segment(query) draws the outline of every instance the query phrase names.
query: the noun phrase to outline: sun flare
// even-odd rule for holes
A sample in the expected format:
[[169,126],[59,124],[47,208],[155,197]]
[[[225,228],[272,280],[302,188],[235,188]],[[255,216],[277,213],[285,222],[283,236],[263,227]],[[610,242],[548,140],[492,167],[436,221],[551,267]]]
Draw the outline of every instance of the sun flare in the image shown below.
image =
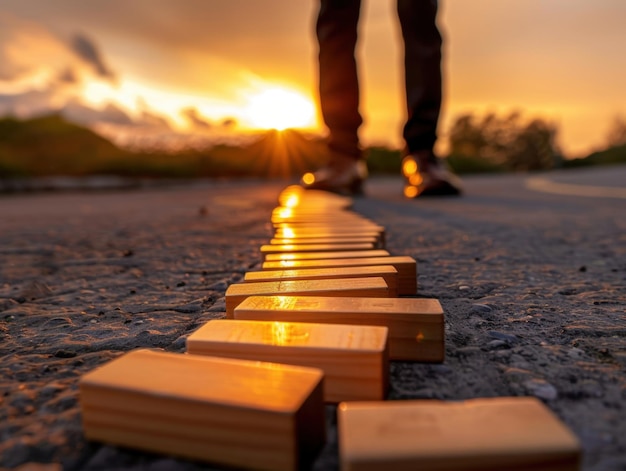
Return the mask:
[[315,107],[311,100],[299,92],[285,88],[274,87],[262,91],[251,96],[245,109],[245,114],[251,127],[263,129],[270,129],[283,130],[289,128],[301,128],[315,126]]

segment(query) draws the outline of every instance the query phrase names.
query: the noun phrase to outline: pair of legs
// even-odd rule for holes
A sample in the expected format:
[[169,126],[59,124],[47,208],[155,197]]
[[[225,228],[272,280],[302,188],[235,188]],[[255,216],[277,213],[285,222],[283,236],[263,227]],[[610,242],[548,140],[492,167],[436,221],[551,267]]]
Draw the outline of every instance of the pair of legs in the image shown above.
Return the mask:
[[[303,176],[303,186],[308,187],[350,193],[359,193],[365,174],[358,134],[362,119],[359,110],[359,86],[355,54],[361,0],[320,0],[320,8],[316,26],[316,30],[319,46],[319,91],[322,114],[329,131],[328,143],[330,158],[328,166],[313,174]],[[443,194],[458,193],[458,189],[451,184],[449,176],[434,156],[433,147],[437,138],[437,129],[442,97],[441,53],[442,39],[436,24],[438,0],[397,0],[397,10],[403,36],[405,56],[404,64],[407,119],[403,132],[407,153],[411,160],[410,165],[402,165],[408,181],[412,175],[413,181],[410,197],[429,192]]]
[[[316,29],[319,46],[319,89],[322,114],[330,133],[328,145],[333,150],[360,158],[360,151],[357,130],[363,122],[359,110],[359,89],[355,51],[357,40],[357,32],[361,0],[321,0]],[[403,131],[407,152],[431,151],[437,138],[437,128],[442,96],[441,51],[442,39],[436,24],[437,0],[397,0],[397,8],[405,50],[405,84],[408,118]]]

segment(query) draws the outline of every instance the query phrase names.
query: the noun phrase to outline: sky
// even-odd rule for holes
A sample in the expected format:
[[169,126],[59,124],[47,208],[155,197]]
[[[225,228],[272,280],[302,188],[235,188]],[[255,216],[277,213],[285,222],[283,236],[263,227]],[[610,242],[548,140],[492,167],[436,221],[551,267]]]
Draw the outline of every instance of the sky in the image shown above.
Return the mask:
[[[295,127],[322,132],[317,103],[317,45],[312,31],[318,5],[316,0],[0,0],[0,115],[31,116],[53,110],[122,140],[203,136],[215,140],[254,129]],[[440,125],[441,146],[451,123],[461,114],[494,112],[503,115],[519,110],[527,119],[541,117],[559,125],[559,143],[568,156],[582,155],[603,145],[611,123],[618,116],[626,117],[626,27],[626,2],[620,0],[449,0],[440,2],[439,26],[444,36],[444,101]],[[358,55],[362,95],[361,110],[366,122],[360,132],[362,143],[401,147],[401,129],[405,116],[401,43],[394,2],[387,0],[363,0]]]

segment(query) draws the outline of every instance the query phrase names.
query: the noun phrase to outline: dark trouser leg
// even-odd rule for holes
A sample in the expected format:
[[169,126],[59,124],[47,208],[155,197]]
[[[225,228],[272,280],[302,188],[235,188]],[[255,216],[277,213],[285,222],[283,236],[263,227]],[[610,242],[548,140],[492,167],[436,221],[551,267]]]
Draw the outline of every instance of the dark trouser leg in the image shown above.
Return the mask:
[[359,158],[361,155],[358,138],[358,128],[363,123],[359,110],[359,91],[356,62],[354,54],[357,38],[357,28],[360,10],[360,0],[321,0],[316,29],[319,46],[319,87],[322,116],[330,132],[329,147],[333,150]]
[[405,79],[408,119],[403,131],[403,135],[409,152],[431,151],[437,138],[437,125],[441,106],[442,92],[441,53],[442,39],[436,25],[436,17],[438,4],[437,0],[397,0],[397,8],[400,21],[405,48]]

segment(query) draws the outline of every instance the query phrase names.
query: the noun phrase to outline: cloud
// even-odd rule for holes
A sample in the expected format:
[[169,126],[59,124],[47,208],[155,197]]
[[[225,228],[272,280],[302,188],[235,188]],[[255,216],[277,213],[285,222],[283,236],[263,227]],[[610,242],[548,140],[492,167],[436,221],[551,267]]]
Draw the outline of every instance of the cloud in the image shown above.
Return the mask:
[[29,90],[49,89],[58,86],[66,87],[70,84],[76,85],[93,78],[111,80],[115,79],[115,73],[104,61],[100,52],[94,41],[82,34],[75,34],[69,42],[42,24],[28,20],[6,13],[0,12],[0,79],[3,83],[3,92],[19,93]]
[[56,101],[55,94],[48,90],[30,90],[22,93],[12,94],[0,94],[0,116],[11,115],[22,118],[27,118],[36,115],[44,114],[55,109]]
[[85,83],[92,80],[114,81],[116,75],[111,67],[107,65],[97,45],[92,39],[81,33],[76,34],[68,41],[40,23],[0,12],[0,82],[2,89],[0,96],[0,115],[12,115],[23,118],[60,111],[66,118],[83,125],[106,122],[123,125],[133,125],[136,121],[117,105],[108,105],[100,109],[87,106],[80,100]]
[[73,69],[69,67],[68,67],[58,75],[58,81],[62,83],[73,84],[77,83],[79,82],[79,78],[77,72]]
[[208,121],[201,116],[196,108],[192,107],[188,107],[180,111],[181,115],[185,117],[195,130],[208,130],[214,126]]
[[87,64],[90,65],[99,77],[111,80],[115,78],[115,75],[111,69],[106,65],[102,56],[98,48],[93,41],[83,34],[79,33],[73,36],[69,43],[70,49],[81,59]]
[[136,125],[148,127],[157,129],[170,130],[171,128],[168,122],[164,117],[150,111],[144,110],[139,117],[134,120]]
[[123,110],[116,105],[110,104],[101,109],[96,109],[86,106],[77,100],[73,100],[69,102],[60,110],[62,115],[68,120],[86,125],[93,125],[104,122],[112,124],[123,125],[130,125],[134,124],[133,119]]

